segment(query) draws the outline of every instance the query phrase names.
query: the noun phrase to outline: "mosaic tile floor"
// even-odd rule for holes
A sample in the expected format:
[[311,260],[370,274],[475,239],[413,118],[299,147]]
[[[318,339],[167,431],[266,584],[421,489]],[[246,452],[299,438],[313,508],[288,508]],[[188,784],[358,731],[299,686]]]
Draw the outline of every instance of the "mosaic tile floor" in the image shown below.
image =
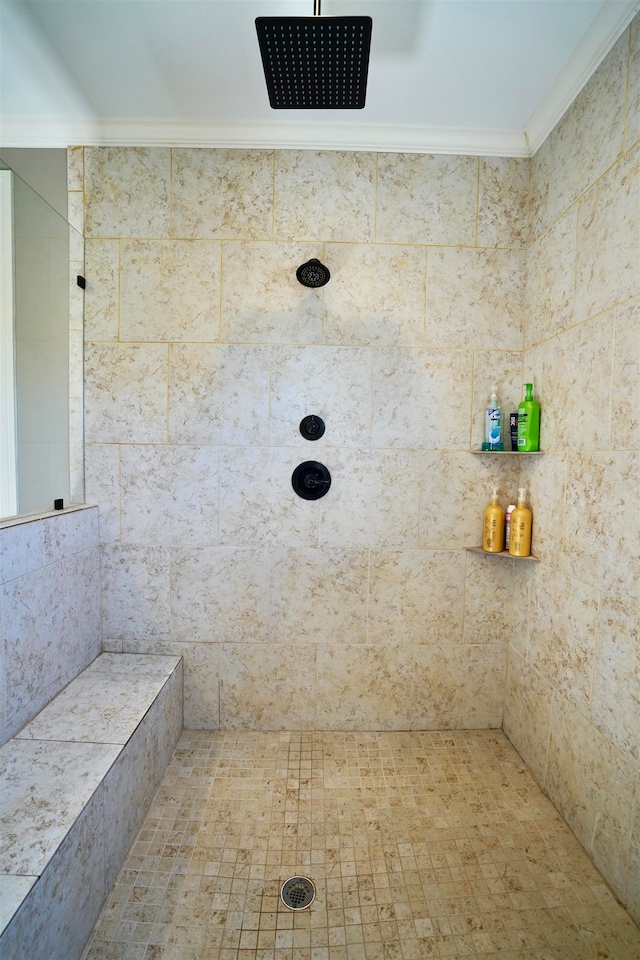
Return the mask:
[[[473,957],[507,960],[637,960],[640,956],[640,933],[500,731],[451,733],[184,733],[137,839],[131,849],[85,951],[84,960],[418,960]],[[307,911],[294,913],[278,901],[281,882],[298,873],[311,877],[317,886],[317,899]]]

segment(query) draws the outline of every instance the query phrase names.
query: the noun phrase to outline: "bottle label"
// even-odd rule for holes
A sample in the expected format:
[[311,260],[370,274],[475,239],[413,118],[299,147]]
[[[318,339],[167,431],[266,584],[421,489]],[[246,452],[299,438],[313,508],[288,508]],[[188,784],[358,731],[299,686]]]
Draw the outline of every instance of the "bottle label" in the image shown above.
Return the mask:
[[492,446],[498,445],[501,441],[501,412],[500,408],[494,408],[488,407],[486,413],[486,441]]

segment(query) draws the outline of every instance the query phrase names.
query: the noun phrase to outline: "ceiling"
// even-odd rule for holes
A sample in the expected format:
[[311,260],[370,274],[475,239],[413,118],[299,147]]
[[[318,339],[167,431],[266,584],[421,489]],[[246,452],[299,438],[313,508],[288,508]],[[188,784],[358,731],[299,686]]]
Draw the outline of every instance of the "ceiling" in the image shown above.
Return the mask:
[[313,15],[313,0],[0,0],[0,146],[55,147],[72,143],[190,145],[362,149],[531,156],[639,8],[640,0],[323,0],[322,15],[369,14],[374,20],[366,107],[360,111],[287,111],[270,109],[254,24],[256,16]]

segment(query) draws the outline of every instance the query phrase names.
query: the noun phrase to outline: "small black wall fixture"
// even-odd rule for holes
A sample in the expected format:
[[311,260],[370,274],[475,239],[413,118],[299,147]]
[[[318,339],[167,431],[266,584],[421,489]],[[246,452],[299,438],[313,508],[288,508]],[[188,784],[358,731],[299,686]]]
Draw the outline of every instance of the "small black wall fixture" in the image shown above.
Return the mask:
[[314,288],[324,286],[330,280],[330,271],[318,259],[312,258],[297,269],[296,273],[296,277],[300,283],[307,287]]
[[331,476],[326,466],[318,462],[308,461],[298,465],[292,475],[292,485],[295,492],[302,498],[308,500],[317,500],[324,496],[328,491],[331,484]]
[[303,418],[299,427],[301,435],[307,440],[311,441],[315,441],[321,438],[325,432],[325,424],[321,417],[314,415],[308,415]]
[[270,105],[273,109],[362,109],[365,105],[372,27],[372,19],[368,16],[321,16],[320,0],[314,0],[314,16],[272,17],[258,17],[255,21]]

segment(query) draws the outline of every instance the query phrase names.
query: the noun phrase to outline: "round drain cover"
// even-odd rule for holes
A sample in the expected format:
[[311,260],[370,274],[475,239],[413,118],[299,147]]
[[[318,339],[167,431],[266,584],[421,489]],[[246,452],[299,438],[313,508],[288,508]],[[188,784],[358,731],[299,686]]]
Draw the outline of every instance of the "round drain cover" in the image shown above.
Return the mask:
[[284,905],[293,910],[303,910],[309,907],[314,900],[316,895],[315,887],[312,881],[307,877],[296,876],[285,881],[281,887],[280,896]]

